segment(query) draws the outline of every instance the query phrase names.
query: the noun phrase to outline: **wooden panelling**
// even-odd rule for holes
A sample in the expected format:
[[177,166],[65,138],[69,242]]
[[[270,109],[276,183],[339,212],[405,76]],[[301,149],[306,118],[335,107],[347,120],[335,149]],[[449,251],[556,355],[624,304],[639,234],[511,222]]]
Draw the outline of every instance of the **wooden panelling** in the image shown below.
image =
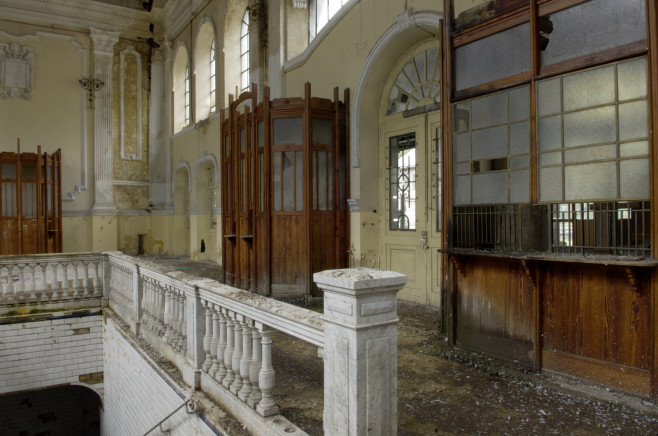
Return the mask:
[[577,377],[597,383],[608,385],[615,388],[647,396],[650,394],[650,371],[631,367],[573,355],[554,351],[550,351],[544,350],[542,354],[545,369]]
[[579,265],[561,264],[547,266],[542,273],[543,305],[543,338],[545,350],[553,350],[593,359],[643,369],[650,369],[651,348],[648,338],[650,323],[650,282],[647,273],[638,272],[636,276],[639,283],[636,293],[623,268],[597,267]]
[[306,261],[305,241],[304,226],[305,217],[302,215],[273,215],[272,220],[272,285],[301,285],[308,286],[306,280],[308,268]]
[[459,273],[458,285],[460,290],[457,310],[458,324],[469,330],[524,341],[532,341],[534,336],[533,331],[533,287],[519,263],[501,260],[495,261],[480,259],[470,259],[466,261],[463,273]]

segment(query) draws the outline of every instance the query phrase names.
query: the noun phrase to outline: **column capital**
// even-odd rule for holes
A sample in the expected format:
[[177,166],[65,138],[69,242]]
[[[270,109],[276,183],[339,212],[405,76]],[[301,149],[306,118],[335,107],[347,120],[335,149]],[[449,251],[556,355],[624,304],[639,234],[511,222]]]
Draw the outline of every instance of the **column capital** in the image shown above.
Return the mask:
[[94,44],[94,53],[104,52],[105,53],[113,53],[114,46],[118,41],[120,33],[116,32],[105,31],[93,28],[90,28],[90,36]]

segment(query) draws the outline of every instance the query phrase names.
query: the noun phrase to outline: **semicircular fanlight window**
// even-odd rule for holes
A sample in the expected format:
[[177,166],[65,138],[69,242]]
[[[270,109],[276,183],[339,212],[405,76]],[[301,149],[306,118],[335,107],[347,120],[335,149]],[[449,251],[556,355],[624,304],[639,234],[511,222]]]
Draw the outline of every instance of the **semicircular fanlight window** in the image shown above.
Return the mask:
[[389,93],[387,107],[387,115],[398,113],[424,106],[435,104],[440,102],[440,65],[438,53],[438,47],[433,47],[417,54],[404,65],[397,76]]

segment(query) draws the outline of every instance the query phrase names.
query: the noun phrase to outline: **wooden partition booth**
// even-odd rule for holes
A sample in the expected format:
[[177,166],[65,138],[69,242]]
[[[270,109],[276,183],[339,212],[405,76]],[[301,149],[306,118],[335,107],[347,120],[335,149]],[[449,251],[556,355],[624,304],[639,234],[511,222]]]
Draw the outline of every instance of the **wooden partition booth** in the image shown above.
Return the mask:
[[311,87],[307,82],[304,98],[269,99],[269,89],[265,87],[263,100],[259,102],[256,90],[241,94],[235,101],[231,95],[228,111],[222,111],[222,224],[224,280],[227,284],[271,296],[306,296],[313,293],[312,272],[347,266],[347,228],[348,156],[347,151],[349,90],[345,91],[344,102],[339,101],[336,87],[333,100],[311,97]]

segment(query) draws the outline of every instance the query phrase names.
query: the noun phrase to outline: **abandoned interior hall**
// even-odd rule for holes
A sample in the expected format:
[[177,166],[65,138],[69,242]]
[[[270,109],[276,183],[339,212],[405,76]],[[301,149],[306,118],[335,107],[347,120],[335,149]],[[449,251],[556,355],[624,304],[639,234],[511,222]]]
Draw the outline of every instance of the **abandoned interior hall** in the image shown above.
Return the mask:
[[[180,370],[182,379],[165,382],[203,392],[237,417],[260,422],[248,431],[266,434],[278,413],[272,397],[271,332],[276,329],[317,347],[325,367],[324,433],[395,432],[395,348],[395,298],[435,308],[450,343],[516,363],[532,371],[575,378],[654,402],[658,399],[658,145],[658,2],[643,0],[0,0],[0,393],[75,383],[99,391],[107,416],[120,408],[109,395],[123,382],[119,368],[157,365],[144,349],[154,349]],[[1,346],[20,323],[39,330],[45,322],[81,343],[70,379],[40,380],[26,373],[23,385],[2,382],[12,356],[3,357]],[[144,260],[142,255],[205,262],[221,267],[221,276],[210,283]],[[286,304],[286,298],[324,301],[324,315]],[[376,393],[347,400],[355,383],[369,383]],[[182,431],[208,432],[204,422],[181,419]],[[181,390],[158,406],[168,414],[185,395]],[[104,435],[130,431],[109,421]],[[339,427],[345,413],[352,428]]]

